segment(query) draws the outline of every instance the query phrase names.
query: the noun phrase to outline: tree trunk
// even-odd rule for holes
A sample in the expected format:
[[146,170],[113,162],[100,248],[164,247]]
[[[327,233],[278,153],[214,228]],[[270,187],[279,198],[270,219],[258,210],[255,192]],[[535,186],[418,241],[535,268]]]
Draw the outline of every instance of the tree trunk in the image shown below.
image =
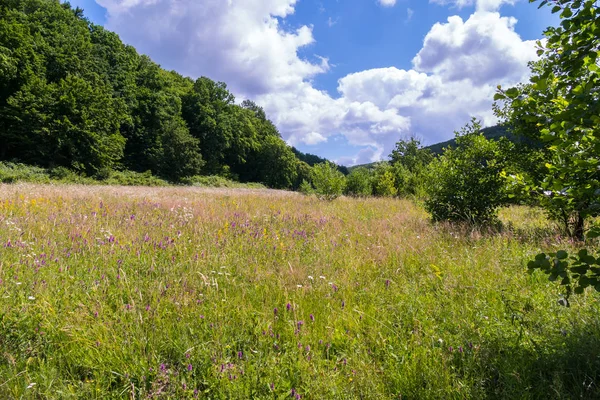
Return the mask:
[[577,213],[573,229],[573,237],[577,239],[578,240],[582,241],[585,239],[584,230],[584,224],[585,220],[584,219],[580,213]]

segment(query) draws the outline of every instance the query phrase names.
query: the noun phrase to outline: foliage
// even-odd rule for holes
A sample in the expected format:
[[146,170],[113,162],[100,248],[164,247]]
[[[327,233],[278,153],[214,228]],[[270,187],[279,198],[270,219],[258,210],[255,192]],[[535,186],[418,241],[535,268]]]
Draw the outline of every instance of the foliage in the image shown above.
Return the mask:
[[566,288],[565,306],[569,306],[569,298],[572,293],[578,294],[582,294],[587,287],[592,287],[598,292],[600,292],[600,252],[595,257],[589,253],[587,249],[581,249],[574,255],[569,256],[569,253],[563,250],[546,255],[545,253],[538,254],[534,259],[528,263],[528,267],[531,272],[538,269],[549,275],[549,280],[553,282],[560,278],[560,284]]
[[133,47],[123,44],[117,35],[93,24],[84,17],[81,8],[72,9],[68,3],[44,0],[11,0],[0,5],[0,161],[11,161],[51,168],[62,166],[87,176],[106,177],[109,171],[126,169],[141,173],[148,171],[161,178],[174,182],[201,174],[236,178],[243,182],[262,182],[271,187],[289,188],[297,184],[298,160],[260,106],[247,99],[238,106],[226,85],[203,76],[195,81],[171,71],[166,71],[146,56],[139,55]]
[[423,193],[424,172],[426,167],[433,159],[432,152],[427,148],[421,147],[420,141],[415,138],[411,138],[407,141],[403,140],[398,141],[395,148],[389,156],[395,183],[395,187],[398,194],[403,195],[416,195],[420,197]]
[[377,196],[384,197],[394,197],[397,193],[396,184],[393,170],[389,163],[382,162],[377,164],[373,171],[372,180],[373,194]]
[[312,169],[312,183],[315,189],[315,193],[319,198],[330,201],[342,195],[345,184],[345,178],[343,174],[337,170],[336,166],[332,163],[327,162],[325,163],[316,164]]
[[256,183],[242,183],[225,178],[221,176],[211,175],[213,176],[197,176],[187,177],[182,180],[184,184],[197,187],[224,188],[235,188],[258,189],[262,189],[266,187],[262,184]]
[[442,155],[429,164],[427,174],[427,193],[428,197],[425,202],[425,207],[431,214],[434,221],[462,221],[474,224],[491,224],[497,221],[497,209],[507,202],[506,184],[505,179],[501,176],[505,163],[498,143],[486,139],[480,132],[480,124],[473,119],[461,132],[456,132],[456,147],[446,149]]
[[344,191],[346,195],[357,197],[367,197],[373,195],[372,178],[372,174],[368,169],[359,167],[359,168],[352,169],[350,173],[346,177],[346,185]]
[[299,192],[305,195],[310,195],[315,194],[315,190],[309,181],[303,179],[298,188]]
[[546,173],[540,181],[527,176],[520,177],[531,191],[537,192],[541,198],[542,204],[551,216],[562,221],[567,232],[578,239],[584,239],[585,221],[600,214],[600,130],[600,91],[600,68],[598,64],[598,49],[600,42],[598,31],[599,12],[595,1],[560,0],[551,2],[541,1],[540,6],[553,5],[553,12],[560,12],[562,21],[559,27],[548,28],[546,32],[547,43],[538,43],[538,53],[542,58],[540,62],[532,66],[531,84],[499,91],[495,98],[506,102],[506,117],[510,123],[538,137],[547,144]]
[[[599,20],[600,16],[596,1],[562,0],[550,2],[546,0],[540,2],[540,7],[551,4],[553,13],[560,13],[561,25],[546,29],[547,43],[538,42],[540,61],[532,65],[531,84],[499,91],[495,99],[504,101],[504,106],[500,107],[508,121],[519,129],[538,137],[546,143],[546,173],[540,180],[527,174],[514,177],[527,190],[537,193],[543,206],[551,217],[561,221],[567,234],[582,241],[586,234],[586,222],[600,215],[600,104],[600,71],[598,53],[600,42]],[[530,270],[539,269],[549,274],[552,281],[562,277],[561,283],[566,289],[566,303],[571,292],[580,293],[589,285],[599,289],[597,259],[586,249],[581,249],[576,255],[569,257],[569,253],[563,250],[547,255],[542,253],[529,263]],[[595,237],[599,233],[593,229],[587,237]]]

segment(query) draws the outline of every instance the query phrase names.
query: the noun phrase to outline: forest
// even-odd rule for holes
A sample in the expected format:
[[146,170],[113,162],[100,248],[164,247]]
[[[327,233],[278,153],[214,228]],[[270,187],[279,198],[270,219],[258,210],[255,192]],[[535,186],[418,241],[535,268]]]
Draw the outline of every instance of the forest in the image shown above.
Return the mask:
[[323,160],[290,148],[260,106],[249,100],[237,104],[233,95],[224,83],[201,77],[195,80],[164,69],[120,40],[118,35],[90,22],[84,15],[82,10],[56,0],[7,0],[0,5],[0,161],[21,163],[50,169],[65,168],[83,175],[100,179],[109,175],[112,170],[147,172],[173,183],[198,175],[218,175],[242,182],[259,182],[271,188],[292,188],[308,177],[309,165]]

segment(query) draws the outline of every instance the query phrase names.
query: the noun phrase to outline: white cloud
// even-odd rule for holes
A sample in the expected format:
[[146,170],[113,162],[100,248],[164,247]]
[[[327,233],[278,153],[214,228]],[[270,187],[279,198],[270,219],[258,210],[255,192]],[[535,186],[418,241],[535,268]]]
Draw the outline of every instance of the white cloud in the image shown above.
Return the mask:
[[252,95],[293,88],[309,77],[327,71],[327,65],[298,58],[298,50],[313,43],[312,28],[305,25],[291,31],[282,29],[279,20],[293,13],[296,0],[107,0],[97,0],[108,12],[107,28],[118,32],[125,41],[135,45],[140,52],[145,53],[167,68],[177,70],[183,74],[193,76],[203,75],[226,82],[236,92]]
[[522,41],[514,31],[516,20],[486,10],[509,0],[478,0],[478,10],[465,21],[458,17],[450,17],[447,22],[435,24],[426,36],[422,48],[414,58],[412,69],[383,68],[351,73],[338,81],[338,96],[334,97],[313,87],[312,78],[329,70],[329,59],[317,56],[311,61],[298,56],[299,50],[314,43],[312,28],[306,25],[291,30],[286,28],[285,18],[294,12],[295,0],[96,0],[108,10],[107,27],[119,33],[123,39],[168,68],[193,77],[204,75],[227,83],[231,91],[240,98],[250,97],[263,106],[286,140],[293,145],[327,143],[330,137],[343,135],[349,144],[363,147],[357,154],[339,159],[351,163],[375,161],[388,155],[401,136],[416,135],[431,143],[447,139],[449,134],[475,116],[482,119],[485,124],[494,124],[491,106],[496,84],[511,85],[526,79],[528,73],[527,62],[535,57],[534,43]]
[[387,7],[392,7],[396,4],[396,0],[378,0],[378,1],[382,6]]
[[430,0],[430,3],[436,3],[442,5],[446,5],[450,4],[458,8],[461,8],[475,4],[478,11],[498,11],[503,4],[507,4],[514,5],[518,0]]
[[498,13],[478,11],[465,22],[458,16],[449,17],[446,24],[436,23],[425,37],[423,48],[412,61],[418,71],[439,75],[447,81],[461,80],[467,77],[477,84],[509,79],[520,79],[527,70],[527,62],[535,58],[535,47],[534,42],[522,41],[514,30],[517,19],[510,17],[501,17]]

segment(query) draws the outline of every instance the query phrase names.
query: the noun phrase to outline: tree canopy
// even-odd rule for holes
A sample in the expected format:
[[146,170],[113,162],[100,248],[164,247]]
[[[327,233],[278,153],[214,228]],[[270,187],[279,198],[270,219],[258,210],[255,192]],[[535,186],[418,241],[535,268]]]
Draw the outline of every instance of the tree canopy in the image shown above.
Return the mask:
[[0,161],[14,161],[50,168],[65,167],[93,177],[111,169],[127,169],[139,172],[147,171],[174,182],[196,175],[220,175],[246,182],[261,182],[271,187],[288,188],[296,184],[298,176],[304,165],[285,142],[262,108],[250,100],[237,104],[226,84],[203,77],[194,80],[163,69],[146,56],[138,54],[133,47],[123,44],[118,35],[92,23],[83,16],[82,10],[56,0],[7,0],[0,3]]

